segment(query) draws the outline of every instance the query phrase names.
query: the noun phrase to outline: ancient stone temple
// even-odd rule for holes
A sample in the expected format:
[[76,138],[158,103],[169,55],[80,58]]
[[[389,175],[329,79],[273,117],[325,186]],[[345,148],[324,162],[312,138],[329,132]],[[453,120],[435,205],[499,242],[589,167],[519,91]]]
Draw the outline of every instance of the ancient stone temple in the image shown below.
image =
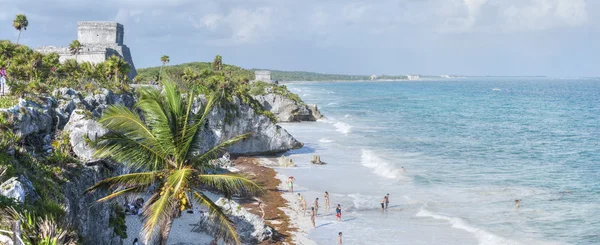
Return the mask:
[[97,63],[102,62],[114,55],[123,57],[125,61],[129,63],[131,70],[128,76],[132,80],[137,74],[129,48],[123,43],[124,37],[124,29],[123,25],[116,22],[86,21],[78,22],[78,41],[82,44],[82,49],[79,54],[75,55],[71,53],[67,47],[41,46],[35,50],[45,54],[54,52],[60,54],[60,63],[68,59],[75,59],[79,62],[86,62]]
[[253,81],[261,81],[269,83],[270,83],[274,82],[271,79],[271,72],[267,70],[258,70],[256,71],[255,72],[255,80]]

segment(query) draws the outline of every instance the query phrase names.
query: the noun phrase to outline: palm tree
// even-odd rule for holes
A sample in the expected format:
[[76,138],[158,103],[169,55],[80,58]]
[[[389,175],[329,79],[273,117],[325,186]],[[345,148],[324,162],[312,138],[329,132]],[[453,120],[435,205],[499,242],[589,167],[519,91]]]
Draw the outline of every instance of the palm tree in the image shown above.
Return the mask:
[[105,68],[107,73],[111,75],[115,80],[115,84],[120,84],[121,80],[121,77],[124,77],[130,71],[130,67],[128,63],[122,58],[116,55],[112,55],[105,63],[106,63]]
[[[215,157],[226,147],[247,138],[250,134],[244,134],[226,141],[202,154],[198,154],[201,141],[199,132],[204,127],[206,118],[213,107],[215,101],[213,96],[209,96],[203,107],[195,114],[192,108],[197,99],[192,91],[182,97],[174,82],[164,82],[163,92],[153,88],[142,89],[135,109],[130,109],[120,105],[112,106],[105,110],[99,122],[111,132],[100,137],[91,144],[96,149],[94,157],[109,158],[125,164],[132,169],[138,169],[142,171],[104,179],[88,189],[88,193],[98,189],[109,189],[113,192],[97,201],[102,202],[119,196],[144,193],[154,186],[153,194],[143,208],[144,224],[142,232],[146,243],[157,238],[152,232],[160,231],[157,244],[166,244],[172,223],[179,211],[190,207],[190,200],[194,200],[209,209],[211,220],[211,231],[228,242],[238,244],[240,241],[233,224],[222,209],[211,200],[201,191],[201,187],[209,187],[221,192],[234,194],[255,193],[261,190],[259,186],[246,178],[231,174],[210,174],[211,165],[207,162]],[[143,113],[143,121],[138,111]]]
[[77,55],[81,53],[82,47],[81,43],[77,40],[73,40],[69,46],[69,50],[71,54],[75,55],[75,60],[77,60]]
[[162,72],[163,67],[168,63],[170,62],[170,57],[166,55],[163,55],[161,58],[162,65],[160,69],[159,74],[158,80],[160,80]]
[[213,71],[221,71],[222,69],[222,57],[220,55],[216,55],[215,59],[214,60],[212,65]]
[[13,22],[13,27],[20,32],[16,43],[17,45],[19,42],[20,36],[23,30],[26,30],[28,26],[28,21],[25,15],[21,14],[18,14]]

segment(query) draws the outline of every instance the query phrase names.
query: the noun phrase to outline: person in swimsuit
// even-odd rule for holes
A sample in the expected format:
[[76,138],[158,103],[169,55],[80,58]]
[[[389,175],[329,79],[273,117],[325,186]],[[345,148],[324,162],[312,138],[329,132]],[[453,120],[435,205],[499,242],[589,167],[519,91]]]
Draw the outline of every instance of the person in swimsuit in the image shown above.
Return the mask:
[[293,176],[290,176],[287,181],[288,187],[288,191],[290,191],[293,195],[293,183],[295,179]]
[[337,204],[336,211],[336,219],[337,221],[341,221],[341,208],[340,204]]
[[515,201],[515,208],[519,208],[520,206],[520,201],[521,200],[517,199]]
[[402,171],[405,172],[406,172],[406,169],[403,167],[401,167]]
[[315,215],[316,216],[318,216],[318,211],[319,207],[318,200],[320,199],[316,198],[314,203]]
[[300,211],[302,208],[302,204],[303,198],[299,192],[297,195],[297,200],[298,210],[296,211]]
[[327,191],[326,191],[324,196],[325,200],[325,209],[327,214],[328,212],[328,211],[330,208],[329,195]]
[[389,205],[389,195],[391,194],[388,193],[385,198],[385,209],[387,209]]
[[304,216],[306,215],[307,205],[307,203],[305,199],[302,199],[302,203],[303,215]]
[[315,209],[313,206],[311,209],[311,221],[314,229],[315,225],[315,218],[316,214]]
[[338,245],[342,245],[342,232],[339,232],[338,235]]
[[384,195],[384,197],[381,201],[381,206],[382,212],[385,208],[386,197]]

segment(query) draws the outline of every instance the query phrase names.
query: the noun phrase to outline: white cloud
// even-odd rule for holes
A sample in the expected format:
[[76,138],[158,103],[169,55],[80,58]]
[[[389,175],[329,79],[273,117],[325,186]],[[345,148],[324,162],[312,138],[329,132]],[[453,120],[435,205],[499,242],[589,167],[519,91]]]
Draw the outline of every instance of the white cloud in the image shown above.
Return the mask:
[[259,7],[249,10],[245,8],[233,8],[227,15],[217,14],[205,14],[199,21],[195,21],[192,17],[193,26],[199,29],[204,29],[215,32],[221,32],[225,31],[229,38],[226,40],[215,40],[221,43],[234,44],[251,43],[268,38],[271,36],[274,19],[277,15],[273,7]]
[[503,13],[505,20],[504,30],[509,32],[520,31],[544,30],[554,28],[568,26],[577,26],[586,23],[588,17],[585,0],[530,0],[526,5],[512,5],[505,9]]

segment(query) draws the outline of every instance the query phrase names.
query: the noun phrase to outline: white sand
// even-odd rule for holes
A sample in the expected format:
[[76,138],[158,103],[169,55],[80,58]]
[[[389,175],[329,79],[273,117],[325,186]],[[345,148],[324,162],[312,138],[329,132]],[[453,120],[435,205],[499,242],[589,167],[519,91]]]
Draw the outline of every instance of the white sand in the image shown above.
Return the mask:
[[[175,219],[172,226],[167,244],[172,245],[202,245],[209,244],[214,238],[205,232],[192,232],[193,226],[199,222],[199,214],[191,214],[183,211],[180,218]],[[127,227],[127,232],[128,238],[123,240],[123,245],[132,245],[135,238],[141,239],[140,240],[140,244],[145,244],[141,240],[143,240],[140,234],[143,227],[142,220],[141,221],[142,216],[132,215],[127,215],[126,219]],[[221,196],[209,193],[204,193],[213,200],[217,200]],[[218,244],[222,244],[222,242]]]
[[[297,193],[292,194],[291,192],[287,192],[286,182],[288,177],[279,173],[275,176],[282,181],[278,189],[283,190],[282,195],[289,203],[288,207],[282,209],[290,219],[290,223],[293,228],[297,228],[297,232],[291,232],[293,235],[292,240],[298,245],[315,245],[318,244],[308,238],[308,232],[313,229],[308,210],[312,206],[314,199],[311,197],[318,195],[318,194],[311,191],[296,184],[294,184],[294,190],[300,192],[307,202],[307,216],[303,215],[302,211],[298,211],[297,200]],[[263,158],[259,158],[259,161],[263,166],[273,168],[276,172],[278,164],[276,159]],[[316,226],[323,222],[320,218],[316,218]],[[325,209],[321,208],[319,214],[323,213]],[[320,203],[320,205],[324,205],[324,203]]]

